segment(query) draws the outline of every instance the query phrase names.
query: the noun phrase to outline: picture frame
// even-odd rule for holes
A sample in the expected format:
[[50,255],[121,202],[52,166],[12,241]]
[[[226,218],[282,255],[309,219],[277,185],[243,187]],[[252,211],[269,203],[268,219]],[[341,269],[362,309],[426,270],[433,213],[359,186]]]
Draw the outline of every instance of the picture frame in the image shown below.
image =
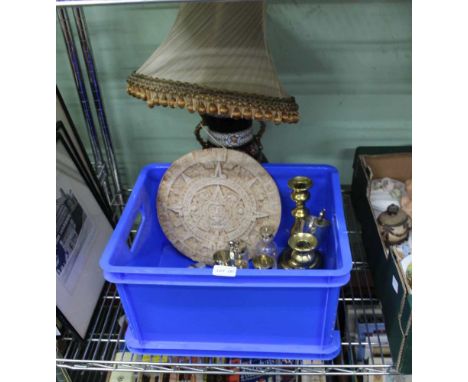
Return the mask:
[[80,148],[77,149],[73,144],[74,140],[69,134],[63,121],[56,121],[56,136],[57,140],[63,142],[70,156],[73,160],[81,175],[86,182],[89,188],[103,212],[111,223],[113,223],[113,215],[112,210],[98,179],[92,169],[90,163],[82,162],[82,153]]
[[66,107],[63,99],[57,87],[56,89],[56,129],[57,139],[61,138],[62,140],[66,142],[71,155],[82,173],[82,175],[87,181],[89,186],[99,203],[101,207],[112,222],[113,218],[109,197],[106,194],[99,180],[96,175],[96,172],[90,161],[83,143]]
[[113,226],[110,207],[102,199],[103,193],[98,181],[88,169],[92,169],[90,163],[83,159],[84,149],[79,143],[79,138],[71,123],[71,133],[76,135],[72,138],[68,132],[62,120],[58,120],[56,126],[57,130],[56,139],[56,318],[62,328],[61,333],[66,329],[70,331],[71,335],[80,340],[84,340],[96,306],[101,294],[105,282],[99,264],[100,257],[113,231]]

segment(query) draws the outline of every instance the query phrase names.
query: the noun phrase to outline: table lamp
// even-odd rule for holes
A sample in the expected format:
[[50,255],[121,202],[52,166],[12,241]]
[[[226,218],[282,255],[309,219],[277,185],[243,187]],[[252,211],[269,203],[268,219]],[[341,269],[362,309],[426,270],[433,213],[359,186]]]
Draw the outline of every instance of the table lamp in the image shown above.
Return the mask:
[[[260,162],[267,162],[260,140],[265,128],[265,121],[276,123],[297,123],[299,119],[298,106],[294,98],[288,95],[278,79],[266,41],[265,14],[265,1],[255,1],[186,3],[181,6],[174,24],[167,38],[146,61],[141,67],[130,75],[127,81],[129,94],[145,101],[149,107],[159,106],[185,109],[192,113],[199,113],[202,119],[195,129],[196,136],[203,147],[223,147],[244,151]],[[260,121],[260,130],[254,135],[252,120]],[[208,138],[204,140],[200,135],[203,128]]]

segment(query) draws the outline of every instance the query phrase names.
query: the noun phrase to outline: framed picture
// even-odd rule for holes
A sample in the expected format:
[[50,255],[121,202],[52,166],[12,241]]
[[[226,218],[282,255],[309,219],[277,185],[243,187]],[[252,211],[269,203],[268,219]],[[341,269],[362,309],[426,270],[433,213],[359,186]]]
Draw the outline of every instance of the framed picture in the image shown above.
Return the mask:
[[56,127],[57,139],[62,139],[66,144],[75,163],[79,169],[82,175],[86,180],[101,207],[111,221],[112,219],[112,213],[110,205],[111,201],[105,192],[88,157],[87,153],[73,122],[57,87],[56,89]]
[[88,165],[82,163],[70,138],[64,134],[63,121],[58,121],[57,126],[56,153],[56,297],[57,319],[74,334],[84,340],[95,308],[104,284],[104,279],[99,264],[99,260],[113,230],[109,215],[109,211],[105,211],[105,204],[99,197],[99,184],[91,181],[92,177],[84,168]]

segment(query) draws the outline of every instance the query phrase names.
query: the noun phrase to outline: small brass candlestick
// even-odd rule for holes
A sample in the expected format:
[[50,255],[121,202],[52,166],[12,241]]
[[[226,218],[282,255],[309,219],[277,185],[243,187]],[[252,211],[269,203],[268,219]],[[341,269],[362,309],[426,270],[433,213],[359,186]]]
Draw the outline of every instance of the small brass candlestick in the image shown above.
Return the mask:
[[241,240],[236,241],[229,241],[229,253],[231,264],[237,268],[241,269],[248,268],[248,252],[246,243]]
[[317,240],[314,235],[307,233],[296,233],[292,235],[288,241],[288,247],[282,254],[279,260],[280,269],[312,269],[320,267],[321,263],[321,259],[319,254],[314,250],[317,246]]
[[263,254],[256,256],[252,259],[252,263],[255,269],[270,269],[275,268],[275,260],[271,257],[267,255]]
[[227,249],[217,250],[213,255],[213,259],[214,265],[219,265],[228,266],[232,265],[231,257],[230,255],[230,251]]

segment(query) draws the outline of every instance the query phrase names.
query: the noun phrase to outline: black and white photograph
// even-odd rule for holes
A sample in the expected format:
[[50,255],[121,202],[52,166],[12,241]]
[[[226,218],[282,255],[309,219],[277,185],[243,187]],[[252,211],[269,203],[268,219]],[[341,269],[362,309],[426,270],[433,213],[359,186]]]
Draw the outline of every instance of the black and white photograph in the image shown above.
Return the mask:
[[58,88],[56,88],[56,132],[57,138],[63,141],[66,145],[70,154],[84,179],[85,179],[105,214],[106,214],[112,222],[112,212],[110,206],[111,203],[108,186],[99,180],[96,163],[93,165],[90,160],[90,150],[85,147],[86,135],[80,134],[72,118],[61,94]]
[[69,148],[63,140],[58,139],[56,145],[56,280],[57,308],[80,337],[85,338],[87,329],[97,301],[104,284],[104,279],[98,263],[99,259],[112,231],[111,225],[85,180],[72,159]]
[[92,238],[94,230],[91,222],[83,208],[74,195],[72,190],[66,192],[61,187],[57,196],[56,205],[57,242],[56,259],[56,269],[57,275],[70,292],[72,287],[69,281],[71,275],[78,275],[83,266],[83,261],[78,261],[86,258],[82,253],[86,253],[87,248],[82,246]]

